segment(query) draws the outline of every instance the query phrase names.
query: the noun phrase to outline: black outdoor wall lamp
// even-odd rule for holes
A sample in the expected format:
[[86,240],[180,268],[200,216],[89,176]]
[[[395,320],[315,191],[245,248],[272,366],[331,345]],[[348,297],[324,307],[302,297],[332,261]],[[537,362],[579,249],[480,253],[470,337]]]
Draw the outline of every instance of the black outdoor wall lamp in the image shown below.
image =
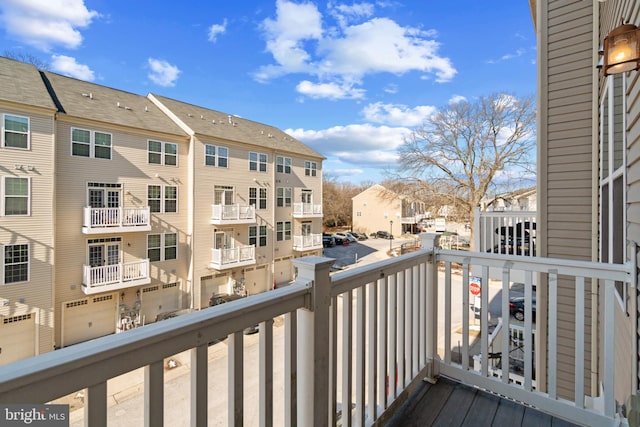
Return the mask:
[[640,29],[632,24],[623,24],[613,29],[604,39],[603,62],[604,76],[640,69]]

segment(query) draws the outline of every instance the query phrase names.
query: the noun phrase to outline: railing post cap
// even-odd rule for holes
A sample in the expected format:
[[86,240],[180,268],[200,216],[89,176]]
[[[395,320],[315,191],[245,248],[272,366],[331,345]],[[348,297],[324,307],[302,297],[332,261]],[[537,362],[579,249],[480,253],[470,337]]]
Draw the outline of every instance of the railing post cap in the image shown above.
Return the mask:
[[424,249],[429,249],[434,247],[438,245],[439,237],[440,239],[440,234],[436,233],[430,233],[424,232],[419,234],[421,241],[423,250]]

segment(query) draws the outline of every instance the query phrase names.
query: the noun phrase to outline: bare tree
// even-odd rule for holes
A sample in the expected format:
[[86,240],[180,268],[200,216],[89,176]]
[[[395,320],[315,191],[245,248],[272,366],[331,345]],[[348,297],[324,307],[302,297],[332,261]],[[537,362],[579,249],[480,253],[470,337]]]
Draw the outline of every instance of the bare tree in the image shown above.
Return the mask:
[[344,183],[338,182],[333,178],[325,178],[323,185],[323,214],[325,227],[334,227],[352,225],[352,198],[366,188],[349,183]]
[[402,174],[398,179],[413,184],[413,189],[451,206],[472,221],[474,209],[492,187],[513,185],[513,177],[533,176],[535,169],[535,110],[533,97],[518,98],[504,94],[496,94],[468,102],[464,101],[452,104],[430,116],[424,125],[415,129],[399,149]]
[[50,68],[50,64],[34,55],[26,53],[10,51],[4,51],[3,55],[7,58],[26,63],[30,64],[34,66],[39,70],[44,71],[48,71]]

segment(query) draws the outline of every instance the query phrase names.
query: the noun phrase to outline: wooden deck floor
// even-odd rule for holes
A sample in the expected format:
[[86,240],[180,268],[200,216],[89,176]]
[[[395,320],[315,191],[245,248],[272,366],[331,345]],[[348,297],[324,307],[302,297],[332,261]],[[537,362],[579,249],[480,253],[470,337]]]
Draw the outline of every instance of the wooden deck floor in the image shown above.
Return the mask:
[[441,376],[435,385],[425,382],[420,385],[395,415],[386,425],[387,427],[426,426],[433,426],[452,427],[463,426],[486,427],[490,426],[501,427],[505,426],[542,427],[550,426],[559,427],[569,427],[577,425],[546,414],[534,409],[466,385],[460,384]]

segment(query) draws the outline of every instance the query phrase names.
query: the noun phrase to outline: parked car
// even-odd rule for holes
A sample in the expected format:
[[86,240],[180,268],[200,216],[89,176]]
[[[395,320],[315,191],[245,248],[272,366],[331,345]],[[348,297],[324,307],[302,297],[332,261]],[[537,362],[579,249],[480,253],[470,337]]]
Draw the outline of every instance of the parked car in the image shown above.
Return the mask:
[[327,233],[323,233],[323,247],[332,247],[336,245],[336,241],[334,236],[331,234]]
[[[232,301],[244,298],[246,297],[241,295],[235,294],[213,294],[209,302],[209,307],[214,306],[226,303]],[[246,335],[254,334],[259,332],[259,325],[255,324],[244,329],[243,333]]]
[[391,239],[395,238],[393,236],[393,235],[386,231],[377,231],[376,234],[376,238]]
[[333,234],[335,235],[333,236],[340,237],[347,242],[352,243],[357,242],[357,239],[348,232],[337,232]]
[[352,236],[357,240],[359,241],[363,240],[366,240],[367,238],[366,234],[352,231],[347,233]]
[[362,232],[358,232],[359,238],[359,240],[367,240],[369,238],[366,233]]
[[[523,321],[525,317],[525,298],[521,296],[522,297],[511,297],[509,301],[510,314],[517,320]],[[536,313],[536,298],[533,296],[531,310],[533,319],[531,320],[535,321]]]

